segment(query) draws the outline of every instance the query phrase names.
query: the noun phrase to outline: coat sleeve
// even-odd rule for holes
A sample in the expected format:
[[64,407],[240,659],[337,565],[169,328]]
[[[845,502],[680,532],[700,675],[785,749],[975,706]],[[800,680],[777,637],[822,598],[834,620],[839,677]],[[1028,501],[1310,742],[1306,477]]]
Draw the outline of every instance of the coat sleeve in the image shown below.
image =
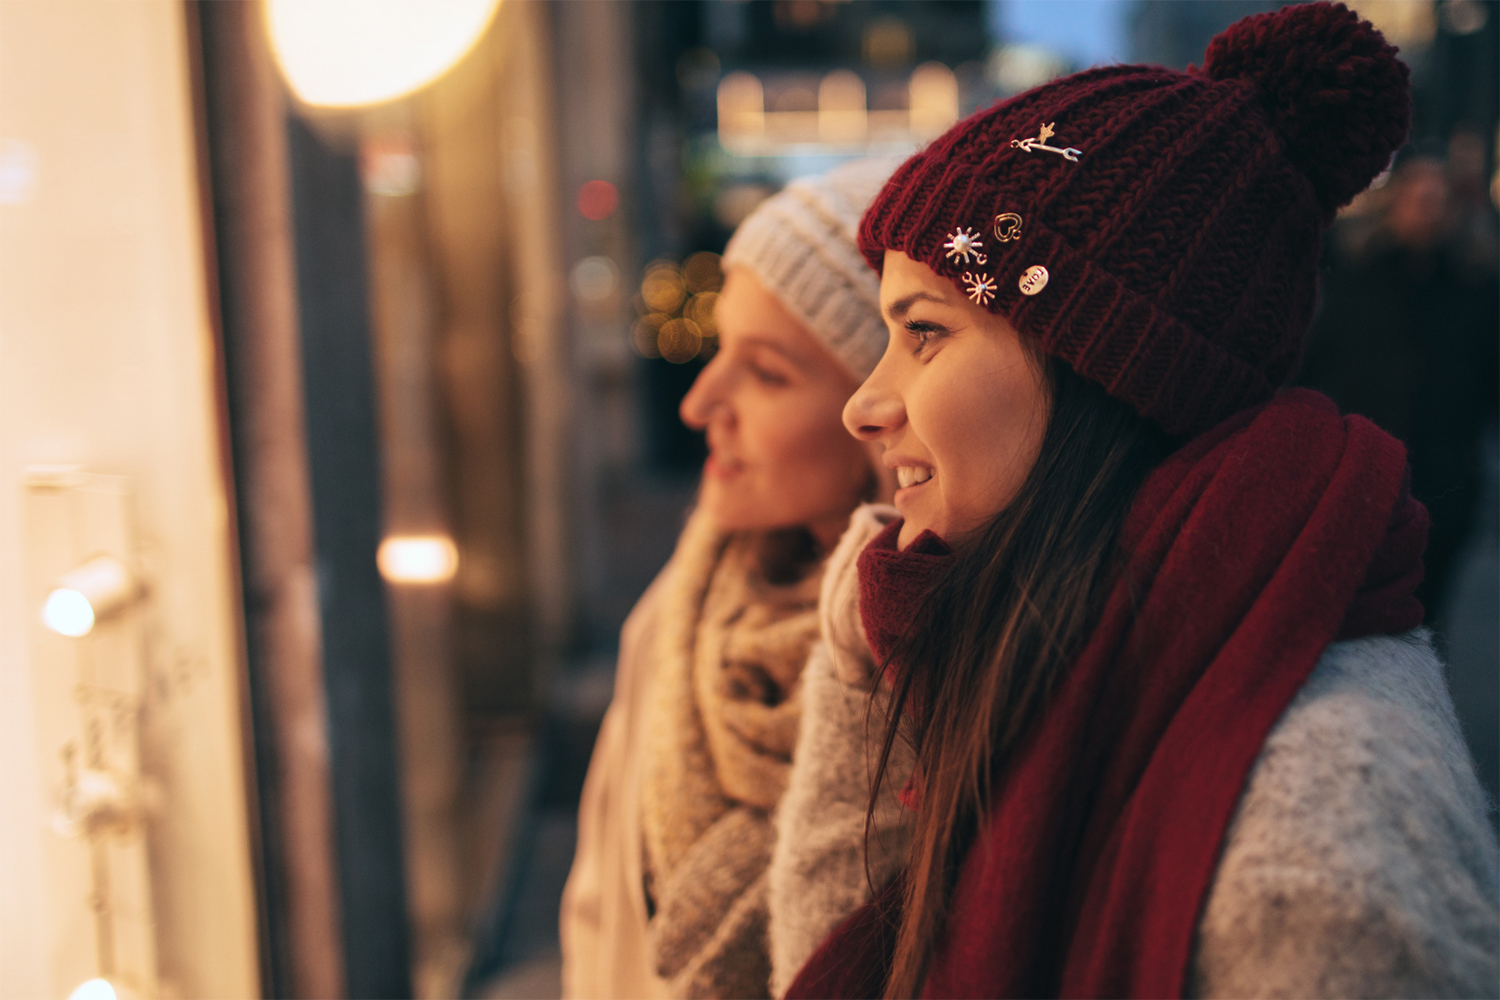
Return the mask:
[[910,841],[912,815],[895,795],[911,777],[911,762],[908,753],[894,754],[869,833],[868,873],[866,865],[866,812],[887,706],[885,688],[873,690],[840,680],[827,645],[816,643],[803,675],[803,712],[789,784],[775,815],[776,835],[768,874],[771,995],[781,997],[807,959],[834,927],[893,879],[904,861]]
[[1425,631],[1401,637],[1374,637],[1333,644],[1267,740],[1237,811],[1205,909],[1189,979],[1190,994],[1203,997],[1495,997],[1500,980],[1500,863],[1483,793],[1457,724],[1441,668]]
[[559,928],[562,957],[562,996],[574,1000],[593,998],[653,998],[667,995],[666,984],[652,972],[647,957],[647,928],[640,858],[639,792],[644,704],[652,673],[649,651],[663,588],[664,570],[632,610],[622,632],[614,693],[593,750],[579,805],[577,848],[560,904]]

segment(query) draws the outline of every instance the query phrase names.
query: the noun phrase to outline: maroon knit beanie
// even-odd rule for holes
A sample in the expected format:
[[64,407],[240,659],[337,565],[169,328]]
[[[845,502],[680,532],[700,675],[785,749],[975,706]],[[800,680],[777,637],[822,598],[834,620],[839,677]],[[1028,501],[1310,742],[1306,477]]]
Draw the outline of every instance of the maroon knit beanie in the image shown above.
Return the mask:
[[1085,71],[1026,92],[962,121],[899,168],[862,219],[859,248],[878,272],[886,249],[898,250],[953,280],[972,299],[1009,320],[1042,348],[1176,436],[1195,436],[1238,410],[1267,400],[1295,371],[1315,303],[1320,236],[1336,211],[1367,186],[1405,138],[1410,116],[1407,69],[1377,30],[1341,4],[1311,3],[1243,19],[1211,41],[1202,70],[1120,65]]

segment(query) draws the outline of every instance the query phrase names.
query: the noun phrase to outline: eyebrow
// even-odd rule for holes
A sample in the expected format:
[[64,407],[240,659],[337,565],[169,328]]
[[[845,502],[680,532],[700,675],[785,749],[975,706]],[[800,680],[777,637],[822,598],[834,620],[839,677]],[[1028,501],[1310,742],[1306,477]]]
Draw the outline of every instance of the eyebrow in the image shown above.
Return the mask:
[[783,345],[767,335],[753,333],[743,334],[738,338],[739,342],[748,346],[760,347],[771,351],[793,364],[800,366],[806,361],[800,355],[789,350]]
[[942,305],[947,303],[942,297],[926,291],[918,291],[892,302],[886,310],[887,314],[893,319],[899,319],[905,316],[914,304],[919,301],[930,301]]

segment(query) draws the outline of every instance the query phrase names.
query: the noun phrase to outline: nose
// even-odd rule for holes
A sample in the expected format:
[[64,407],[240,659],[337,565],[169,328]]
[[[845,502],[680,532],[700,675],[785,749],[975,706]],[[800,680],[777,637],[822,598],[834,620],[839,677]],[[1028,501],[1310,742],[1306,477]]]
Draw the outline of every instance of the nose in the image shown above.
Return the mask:
[[865,441],[876,441],[883,435],[900,427],[905,421],[904,403],[894,388],[885,357],[845,405],[842,415],[844,426],[856,438]]
[[688,427],[700,431],[706,429],[715,409],[723,400],[720,358],[715,357],[703,368],[682,400],[679,407],[679,416]]

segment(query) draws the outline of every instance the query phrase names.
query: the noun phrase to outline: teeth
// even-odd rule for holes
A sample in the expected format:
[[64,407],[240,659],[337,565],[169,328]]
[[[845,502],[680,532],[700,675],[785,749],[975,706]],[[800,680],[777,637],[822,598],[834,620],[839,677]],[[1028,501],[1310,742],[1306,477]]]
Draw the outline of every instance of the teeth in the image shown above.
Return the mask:
[[904,466],[899,466],[895,469],[899,487],[904,488],[924,482],[931,478],[932,470],[924,467]]

